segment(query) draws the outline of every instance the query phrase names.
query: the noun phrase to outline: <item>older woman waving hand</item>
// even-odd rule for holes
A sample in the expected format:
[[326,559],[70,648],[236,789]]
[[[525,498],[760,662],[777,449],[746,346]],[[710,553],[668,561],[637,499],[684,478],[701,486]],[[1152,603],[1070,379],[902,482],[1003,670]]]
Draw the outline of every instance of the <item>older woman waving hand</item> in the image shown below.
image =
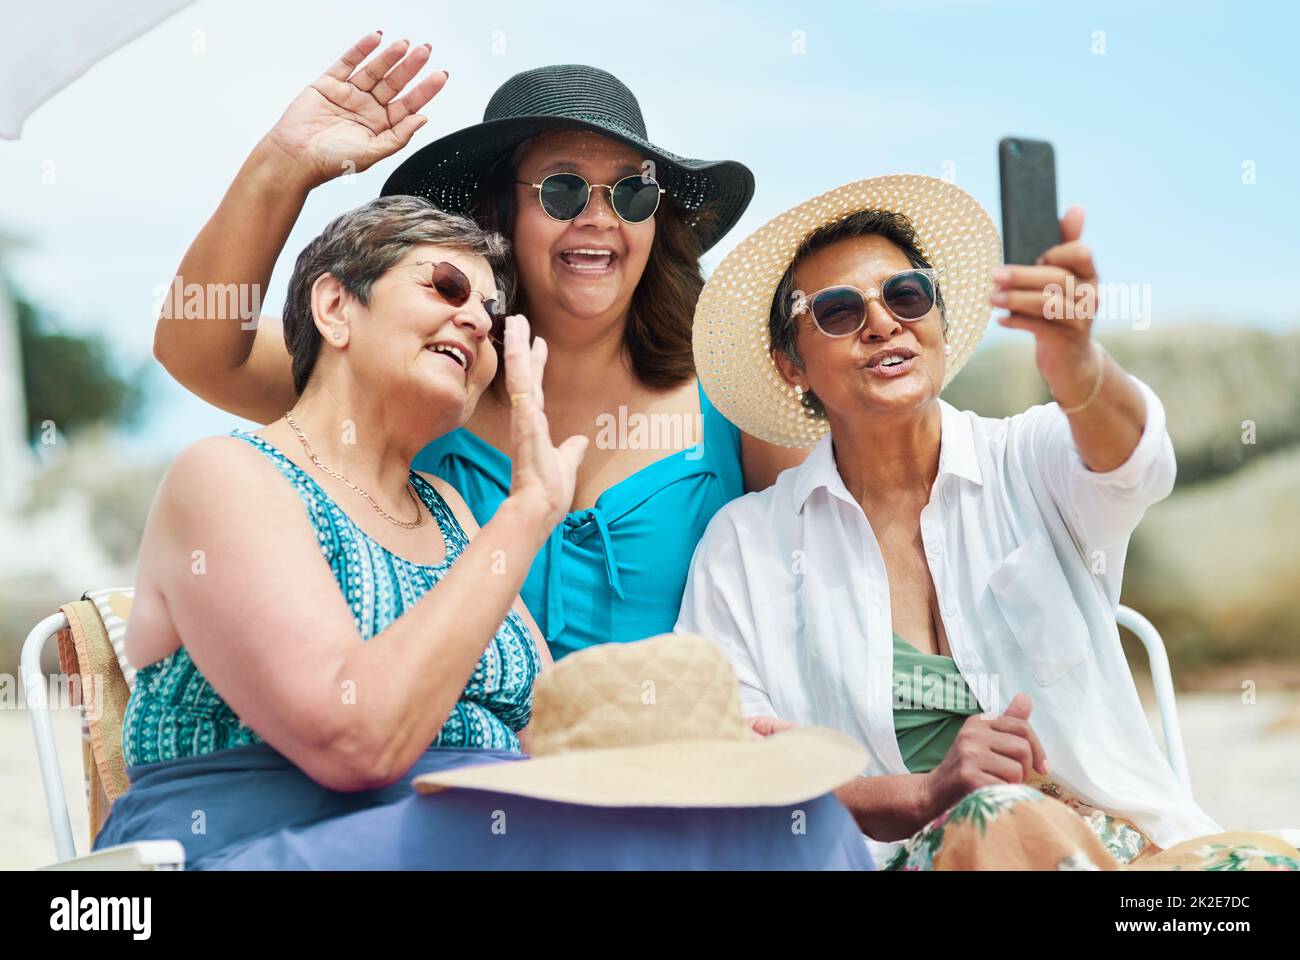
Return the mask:
[[[128,763],[149,763],[264,739],[320,784],[339,790],[383,786],[409,768],[431,743],[516,751],[543,648],[517,598],[530,554],[545,538],[569,504],[585,437],[550,445],[539,386],[546,342],[527,345],[527,321],[510,316],[505,331],[507,376],[517,399],[513,444],[520,463],[509,499],[494,521],[479,531],[454,490],[440,480],[410,471],[410,460],[427,439],[460,425],[497,371],[491,299],[505,256],[502,242],[412,197],[379,201],[337,219],[300,257],[285,315],[288,339],[313,344],[301,394],[288,412],[258,433],[209,438],[187,448],[174,462],[158,493],[142,546],[136,608],[126,646],[142,677],[125,719]],[[170,695],[198,677],[211,685],[197,700]],[[480,684],[477,672],[504,679]]]

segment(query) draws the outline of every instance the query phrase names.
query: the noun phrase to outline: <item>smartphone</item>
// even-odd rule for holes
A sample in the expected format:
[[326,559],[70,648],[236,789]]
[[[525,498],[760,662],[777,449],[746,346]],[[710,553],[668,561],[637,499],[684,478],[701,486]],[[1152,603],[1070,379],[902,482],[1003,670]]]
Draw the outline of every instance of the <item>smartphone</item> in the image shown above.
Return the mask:
[[1061,242],[1060,226],[1058,221],[1054,151],[1051,142],[1008,136],[1000,141],[998,147],[1000,177],[1004,260],[1007,264],[1030,265],[1049,248]]

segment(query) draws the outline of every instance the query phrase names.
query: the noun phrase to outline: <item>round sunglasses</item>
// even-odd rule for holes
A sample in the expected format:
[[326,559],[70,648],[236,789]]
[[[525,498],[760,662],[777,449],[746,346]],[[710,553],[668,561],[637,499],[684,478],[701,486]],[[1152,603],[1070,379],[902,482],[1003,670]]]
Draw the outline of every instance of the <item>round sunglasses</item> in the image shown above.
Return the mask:
[[612,185],[590,184],[580,175],[572,173],[557,173],[545,176],[539,184],[517,179],[517,183],[536,189],[544,212],[553,220],[567,222],[574,220],[587,208],[593,188],[603,188],[609,191],[610,204],[617,216],[626,223],[635,224],[644,222],[652,217],[658,209],[661,196],[666,192],[653,177],[638,174],[624,177]]
[[491,325],[490,337],[498,343],[503,343],[505,324],[505,314],[500,302],[494,297],[489,297],[478,291],[473,290],[471,282],[464,272],[450,262],[416,261],[413,266],[428,266],[432,267],[430,283],[439,296],[450,305],[458,308],[464,306],[472,294],[478,294]]
[[900,321],[912,322],[922,319],[935,306],[936,298],[937,270],[925,268],[905,270],[887,277],[878,287],[865,291],[851,285],[837,285],[824,288],[810,295],[801,296],[795,301],[792,317],[809,311],[819,330],[828,337],[843,337],[855,334],[865,325],[868,305],[871,300],[879,299],[891,315]]

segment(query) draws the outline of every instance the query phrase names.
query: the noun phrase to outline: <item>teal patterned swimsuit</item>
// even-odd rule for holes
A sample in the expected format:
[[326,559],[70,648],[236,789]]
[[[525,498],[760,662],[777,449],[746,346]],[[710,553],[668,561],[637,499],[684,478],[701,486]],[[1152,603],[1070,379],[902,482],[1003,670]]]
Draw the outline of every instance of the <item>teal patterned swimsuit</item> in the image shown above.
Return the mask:
[[[468,539],[441,495],[413,470],[410,481],[437,522],[446,544],[446,560],[436,565],[416,564],[395,555],[367,536],[305,471],[264,439],[238,430],[230,434],[255,446],[273,462],[303,498],[323,555],[350,606],[359,636],[366,642],[390,625],[439,582],[467,545]],[[123,721],[123,750],[127,766],[148,764],[263,742],[260,737],[239,718],[206,681],[183,646],[163,659],[139,669]],[[532,709],[532,686],[540,667],[538,652],[521,617],[512,609],[485,651],[433,746],[521,752],[517,734],[528,723]],[[239,618],[232,612],[231,629],[238,629]]]

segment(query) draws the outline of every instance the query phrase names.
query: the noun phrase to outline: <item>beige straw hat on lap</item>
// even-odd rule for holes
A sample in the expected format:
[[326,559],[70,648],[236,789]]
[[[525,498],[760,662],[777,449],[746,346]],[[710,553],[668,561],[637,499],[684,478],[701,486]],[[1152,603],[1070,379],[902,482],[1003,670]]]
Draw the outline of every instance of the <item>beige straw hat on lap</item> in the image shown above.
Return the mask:
[[864,210],[886,210],[906,215],[913,223],[923,254],[937,271],[949,323],[946,386],[964,365],[987,327],[993,309],[988,305],[992,271],[1001,261],[1000,237],[990,217],[974,198],[950,182],[920,174],[884,176],[853,182],[806,201],[771,220],[738,245],[709,277],[697,304],[694,320],[694,355],[698,375],[711,401],[730,421],[757,438],[783,446],[802,447],[814,445],[829,428],[825,420],[806,411],[792,387],[782,379],[770,357],[769,320],[773,296],[798,247],[811,232]]
[[866,751],[846,734],[817,727],[797,727],[763,738],[752,733],[741,713],[738,681],[728,660],[714,643],[692,634],[667,634],[637,642],[601,644],[569,655],[540,676],[536,683],[530,758],[422,775],[412,781],[417,792],[431,793],[450,788],[478,789],[591,806],[716,807],[784,806],[816,798],[858,777],[867,763]]

